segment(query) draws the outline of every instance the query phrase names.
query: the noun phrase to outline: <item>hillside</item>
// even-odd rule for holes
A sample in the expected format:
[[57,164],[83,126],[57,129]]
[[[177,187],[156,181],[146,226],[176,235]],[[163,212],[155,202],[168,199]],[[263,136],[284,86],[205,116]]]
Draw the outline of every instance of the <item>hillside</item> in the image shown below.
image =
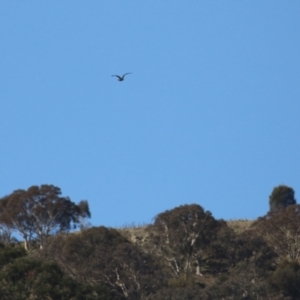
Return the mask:
[[194,204],[180,206],[162,213],[157,216],[152,224],[137,226],[125,226],[121,228],[91,227],[72,233],[63,233],[48,237],[42,249],[33,243],[29,251],[25,251],[21,244],[15,243],[7,243],[0,248],[0,289],[1,299],[66,299],[114,299],[118,300],[133,299],[139,300],[224,299],[299,299],[300,271],[299,257],[300,252],[299,233],[300,218],[298,213],[300,209],[299,205],[292,205],[284,209],[255,220],[218,220],[200,206]]

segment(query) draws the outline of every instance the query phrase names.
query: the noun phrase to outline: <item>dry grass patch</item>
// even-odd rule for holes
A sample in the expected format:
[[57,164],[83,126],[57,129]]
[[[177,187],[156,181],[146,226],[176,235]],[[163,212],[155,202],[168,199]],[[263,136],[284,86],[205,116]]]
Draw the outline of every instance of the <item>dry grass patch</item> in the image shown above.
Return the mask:
[[256,221],[254,220],[239,219],[237,220],[232,220],[226,221],[227,225],[231,228],[238,234],[240,234],[241,233],[250,228],[249,227]]
[[137,244],[140,246],[141,246],[147,241],[149,234],[148,229],[147,231],[148,225],[149,224],[145,224],[139,225],[131,224],[129,225],[125,225],[121,228],[119,228],[115,229],[122,235],[130,241],[135,244]]

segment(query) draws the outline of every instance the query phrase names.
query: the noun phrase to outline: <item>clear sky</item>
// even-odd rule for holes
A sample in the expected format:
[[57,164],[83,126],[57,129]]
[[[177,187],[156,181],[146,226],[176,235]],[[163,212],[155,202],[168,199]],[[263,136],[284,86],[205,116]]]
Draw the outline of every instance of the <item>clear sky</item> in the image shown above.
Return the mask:
[[[231,219],[243,218],[254,219],[268,212],[268,197],[276,185],[285,184],[293,188],[300,203],[300,117],[300,1],[143,1],[139,0],[33,1],[0,1],[0,198],[18,189],[26,189],[33,185],[52,184],[61,188],[63,195],[76,202],[85,199],[89,201],[93,225],[120,226],[132,223],[149,223],[159,213],[183,204],[196,203],[211,211],[216,218]],[[131,72],[122,83],[110,75]]]

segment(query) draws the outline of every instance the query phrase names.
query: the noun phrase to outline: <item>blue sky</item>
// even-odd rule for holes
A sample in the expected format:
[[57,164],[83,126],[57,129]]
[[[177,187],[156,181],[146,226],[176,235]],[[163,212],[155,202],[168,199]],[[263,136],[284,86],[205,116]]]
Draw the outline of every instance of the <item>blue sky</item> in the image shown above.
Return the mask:
[[[217,218],[230,219],[245,218],[254,219],[268,212],[268,198],[274,187],[280,184],[291,186],[299,198],[300,138],[300,32],[300,1],[93,1],[0,1],[0,140],[0,198],[17,189],[26,189],[32,185],[53,184],[61,188],[63,194],[76,202],[85,199],[89,201],[93,225],[120,226],[132,223],[148,223],[159,213],[183,204],[198,203]],[[111,75],[133,72],[120,83]]]

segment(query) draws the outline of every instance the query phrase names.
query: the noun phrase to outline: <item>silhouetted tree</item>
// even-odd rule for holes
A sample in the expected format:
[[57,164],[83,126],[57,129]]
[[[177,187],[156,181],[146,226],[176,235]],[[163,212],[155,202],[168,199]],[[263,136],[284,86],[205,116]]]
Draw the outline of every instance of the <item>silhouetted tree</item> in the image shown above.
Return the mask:
[[35,240],[43,247],[45,239],[51,234],[56,234],[57,232],[66,231],[76,227],[80,223],[82,218],[87,218],[91,216],[87,201],[81,201],[78,205],[73,202],[67,197],[61,197],[61,189],[52,185],[42,185],[40,186],[33,186],[25,190],[15,190],[12,194],[0,199],[0,224],[8,227],[18,232],[24,239],[25,249],[28,249],[30,241]]
[[59,235],[52,238],[47,249],[48,255],[52,257],[72,275],[82,282],[87,282],[91,284],[100,283],[104,284],[116,295],[117,299],[129,299],[136,300],[141,299],[142,295],[147,295],[155,291],[163,284],[165,280],[154,259],[149,255],[143,252],[135,245],[131,243],[116,230],[102,227],[93,227],[72,235]]
[[240,234],[237,234],[231,230],[224,228],[218,233],[216,238],[209,244],[207,251],[210,255],[209,266],[220,274],[221,273],[226,273],[235,269],[238,269],[238,274],[243,273],[244,278],[246,273],[250,276],[250,280],[260,281],[268,272],[273,271],[275,267],[274,265],[277,255],[272,248],[266,242],[260,234],[254,230],[248,230]]
[[295,260],[300,259],[300,205],[292,205],[281,211],[276,211],[270,212],[265,216],[260,218],[252,225],[271,246],[282,259],[289,258],[287,259]]
[[205,251],[210,243],[215,239],[218,231],[224,226],[226,226],[225,222],[215,220],[210,212],[206,211],[199,205],[194,204],[192,205],[184,205],[159,214],[155,219],[152,232],[152,239],[155,246],[154,253],[163,258],[172,271],[174,276],[177,277],[182,274],[188,275],[190,273],[201,276],[203,271],[208,271],[209,267],[207,263],[210,258],[210,254]]
[[296,204],[296,201],[294,197],[295,192],[292,188],[284,185],[279,185],[273,189],[272,193],[269,198],[269,202],[270,210],[271,212],[285,208],[290,205]]

